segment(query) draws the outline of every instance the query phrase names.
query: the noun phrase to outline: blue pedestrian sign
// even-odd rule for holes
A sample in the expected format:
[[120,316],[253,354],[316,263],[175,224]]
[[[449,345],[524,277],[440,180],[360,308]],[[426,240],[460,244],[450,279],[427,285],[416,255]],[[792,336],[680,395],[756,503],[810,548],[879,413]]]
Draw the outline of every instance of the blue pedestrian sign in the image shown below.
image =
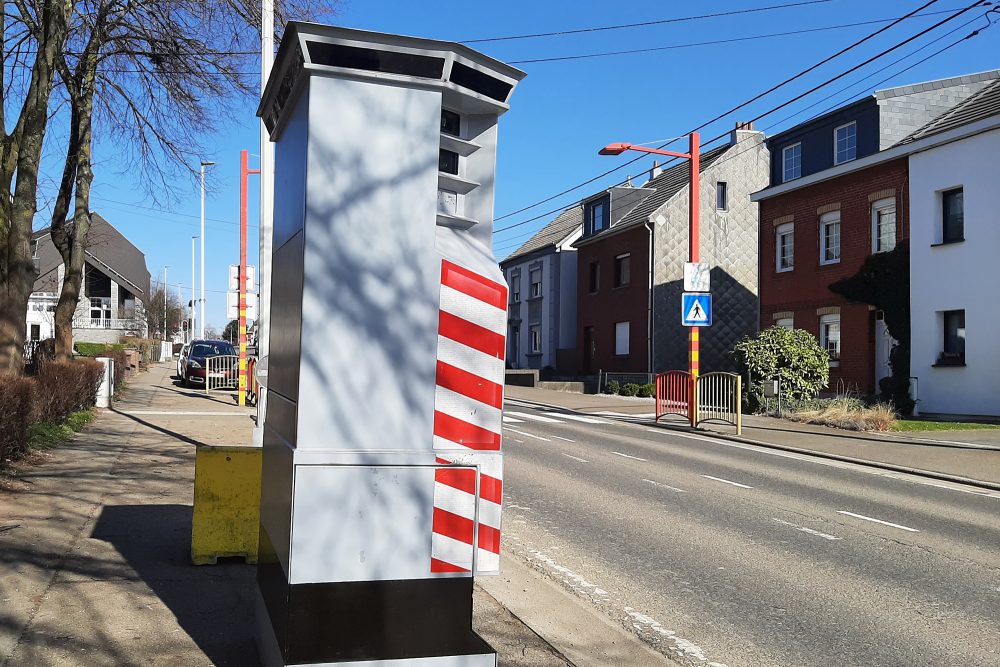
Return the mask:
[[712,298],[710,293],[688,293],[686,292],[682,294],[682,325],[691,327],[696,326],[712,326]]

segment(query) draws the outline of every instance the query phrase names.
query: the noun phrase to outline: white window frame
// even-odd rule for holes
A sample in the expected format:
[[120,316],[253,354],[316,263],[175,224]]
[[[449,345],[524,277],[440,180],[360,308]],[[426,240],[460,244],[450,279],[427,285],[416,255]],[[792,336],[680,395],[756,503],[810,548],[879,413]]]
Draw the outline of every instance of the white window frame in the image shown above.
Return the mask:
[[[786,223],[775,227],[775,264],[776,272],[789,272],[794,270],[795,263],[794,258],[794,223]],[[781,238],[786,235],[790,236],[791,240],[791,253],[789,259],[789,264],[786,268],[782,266],[782,253]]]
[[520,303],[520,285],[521,271],[517,270],[511,273],[510,289],[511,293],[512,303]]
[[529,349],[532,354],[537,354],[541,352],[541,324],[529,325]]
[[[872,244],[872,254],[891,251],[896,247],[896,202],[895,198],[886,198],[877,201],[872,204],[871,214],[872,224],[871,228]],[[892,243],[891,247],[880,247],[881,238],[879,226],[880,220],[880,214],[892,211]]]
[[[529,270],[529,292],[530,298],[533,298],[542,296],[542,270],[540,266]],[[533,276],[537,271],[538,281],[534,281]]]
[[628,356],[630,352],[630,323],[629,321],[615,323],[615,356]]
[[[819,232],[820,240],[820,265],[838,264],[841,260],[842,240],[842,232],[840,211],[834,211],[823,214],[820,218]],[[834,257],[827,258],[827,255],[830,248],[828,244],[827,228],[836,224],[836,252]]]
[[[788,182],[797,179],[801,177],[801,161],[802,157],[801,142],[797,142],[782,149],[782,182]],[[788,178],[787,161],[786,152],[796,148],[798,148],[798,173]]]
[[[857,159],[857,124],[855,120],[837,127],[833,130],[834,139],[833,144],[834,164],[839,165]],[[839,159],[840,153],[838,143],[839,143],[838,134],[841,130],[853,127],[853,155],[842,160]]]
[[828,327],[836,324],[836,359],[831,354],[830,361],[830,366],[835,367],[839,366],[841,352],[842,348],[841,325],[841,318],[840,313],[821,315],[819,325],[819,334],[820,346],[829,353],[829,340]]
[[774,325],[789,330],[794,330],[794,318],[779,318],[781,319],[775,320]]

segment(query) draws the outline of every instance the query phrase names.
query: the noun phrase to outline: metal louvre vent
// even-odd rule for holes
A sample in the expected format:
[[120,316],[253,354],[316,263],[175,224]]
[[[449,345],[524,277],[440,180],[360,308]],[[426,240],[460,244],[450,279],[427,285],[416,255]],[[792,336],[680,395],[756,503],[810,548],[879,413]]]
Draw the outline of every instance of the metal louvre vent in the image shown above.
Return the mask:
[[308,50],[311,62],[315,64],[352,69],[427,78],[440,79],[443,73],[445,59],[394,51],[387,51],[320,42],[308,42]]
[[456,61],[453,65],[449,79],[453,83],[500,102],[505,102],[512,89],[513,85],[496,78]]
[[304,67],[304,60],[301,52],[297,46],[294,50],[293,61],[286,72],[280,83],[279,88],[270,109],[266,113],[263,118],[266,127],[269,133],[273,133],[283,109],[289,100],[290,95]]

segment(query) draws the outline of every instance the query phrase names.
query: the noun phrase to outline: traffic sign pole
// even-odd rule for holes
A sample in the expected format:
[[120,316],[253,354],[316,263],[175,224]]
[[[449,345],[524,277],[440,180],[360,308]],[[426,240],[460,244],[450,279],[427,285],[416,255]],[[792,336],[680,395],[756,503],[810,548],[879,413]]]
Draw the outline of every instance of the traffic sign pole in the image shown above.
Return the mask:
[[247,243],[248,175],[253,174],[259,174],[260,170],[250,170],[248,166],[248,150],[242,150],[240,156],[240,260],[238,280],[239,290],[238,318],[239,322],[239,375],[238,406],[245,406],[247,389]]
[[[700,135],[696,132],[691,132],[690,137],[689,229],[689,261],[693,263],[700,261],[700,220],[699,216],[700,200]],[[696,325],[689,328],[689,370],[695,383],[699,374],[699,330]]]

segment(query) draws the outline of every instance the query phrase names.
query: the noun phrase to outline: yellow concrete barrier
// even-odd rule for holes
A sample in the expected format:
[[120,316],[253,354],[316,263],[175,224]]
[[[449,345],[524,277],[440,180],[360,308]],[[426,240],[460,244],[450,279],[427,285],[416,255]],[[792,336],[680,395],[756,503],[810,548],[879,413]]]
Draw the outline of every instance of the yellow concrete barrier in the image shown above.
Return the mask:
[[242,556],[251,564],[256,563],[258,554],[260,490],[261,478],[262,448],[251,446],[226,446],[198,445],[196,454],[191,549],[192,560],[196,565],[215,564],[219,557]]

